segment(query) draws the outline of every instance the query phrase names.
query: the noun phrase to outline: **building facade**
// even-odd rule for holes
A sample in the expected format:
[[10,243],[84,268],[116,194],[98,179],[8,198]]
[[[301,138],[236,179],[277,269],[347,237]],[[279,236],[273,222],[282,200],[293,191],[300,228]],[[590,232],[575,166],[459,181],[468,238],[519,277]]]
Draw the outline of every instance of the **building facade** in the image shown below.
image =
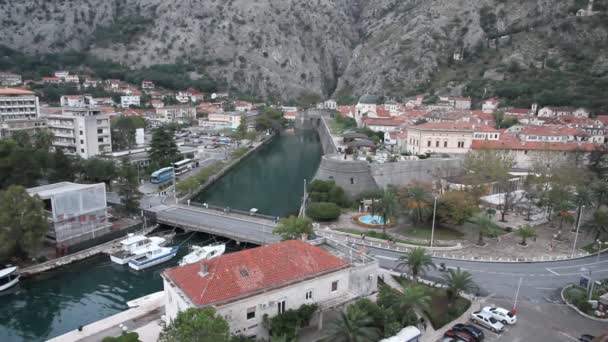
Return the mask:
[[10,137],[14,131],[24,131],[31,133],[40,128],[44,128],[44,122],[40,119],[40,115],[38,98],[33,92],[21,89],[7,88],[0,88],[0,138]]
[[102,113],[99,109],[82,107],[71,107],[69,108],[64,108],[61,114],[49,114],[47,117],[47,126],[54,135],[53,146],[56,149],[61,149],[65,153],[71,155],[78,155],[85,159],[101,154],[112,152],[111,137],[110,116]]
[[0,72],[0,86],[10,87],[20,85],[22,82],[22,76],[17,74],[5,72]]
[[128,108],[131,106],[135,106],[139,107],[140,105],[140,96],[138,95],[124,95],[126,96],[121,96],[121,107],[124,108]]
[[174,122],[183,123],[188,120],[196,118],[196,108],[191,106],[172,105],[170,106],[165,106],[161,108],[155,108],[156,114],[161,120],[169,122]]

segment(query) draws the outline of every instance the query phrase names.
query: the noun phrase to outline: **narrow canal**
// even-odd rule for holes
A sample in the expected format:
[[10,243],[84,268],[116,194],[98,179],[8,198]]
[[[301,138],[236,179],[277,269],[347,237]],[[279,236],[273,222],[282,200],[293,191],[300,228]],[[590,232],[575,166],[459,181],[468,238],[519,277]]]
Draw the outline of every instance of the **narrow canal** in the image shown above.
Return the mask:
[[298,211],[303,193],[303,179],[311,180],[318,168],[322,154],[322,147],[316,131],[296,131],[292,133],[286,133],[276,137],[271,143],[261,149],[252,157],[245,160],[207,190],[196,197],[194,201],[201,203],[205,203],[248,211],[252,208],[257,208],[259,212],[264,214],[283,217]]
[[[184,246],[176,258],[164,264],[139,272],[134,272],[127,266],[121,266],[111,263],[108,256],[100,256],[25,280],[12,289],[0,294],[0,342],[24,341],[43,341],[127,309],[126,302],[163,289],[160,274],[163,269],[175,265],[188,250]],[[277,137],[268,145],[237,167],[196,200],[246,210],[256,206],[262,213],[283,216],[297,211],[302,193],[303,179],[311,179],[316,171],[322,154],[320,142],[315,132],[302,131]],[[186,244],[203,244],[210,241],[210,236],[197,234]],[[228,245],[227,252],[234,251],[247,246],[237,246],[232,242]],[[176,239],[175,245],[190,234],[186,234]]]

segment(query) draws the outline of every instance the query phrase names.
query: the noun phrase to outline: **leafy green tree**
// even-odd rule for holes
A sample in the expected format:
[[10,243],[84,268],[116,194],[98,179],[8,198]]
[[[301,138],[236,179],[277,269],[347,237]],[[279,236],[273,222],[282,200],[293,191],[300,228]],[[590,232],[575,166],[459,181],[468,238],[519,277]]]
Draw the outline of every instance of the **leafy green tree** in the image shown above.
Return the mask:
[[399,258],[399,262],[397,265],[398,268],[402,268],[407,267],[413,278],[417,278],[421,274],[425,273],[427,269],[436,267],[432,260],[432,258],[427,252],[424,248],[415,248],[410,250]]
[[40,246],[45,235],[48,229],[43,203],[38,196],[30,196],[22,186],[11,186],[0,193],[0,260],[5,260],[13,256],[25,257],[26,256],[33,256]]
[[336,219],[341,215],[341,210],[335,203],[325,202],[315,202],[308,205],[306,210],[306,214],[311,218],[316,221],[331,221]]
[[477,290],[478,288],[474,281],[473,282],[472,276],[468,271],[462,271],[459,267],[457,270],[449,269],[447,273],[442,276],[445,283],[447,287],[447,296],[451,303],[456,299],[458,295],[463,292],[471,292]]
[[593,195],[591,191],[588,186],[582,187],[584,186],[578,186],[574,194],[573,203],[577,208],[576,214],[575,227],[578,226],[582,213],[582,208],[591,206],[593,202]]
[[485,244],[483,240],[484,236],[495,236],[500,228],[494,222],[489,215],[482,213],[475,217],[472,222],[476,227],[478,231],[478,240],[477,244],[481,246]]
[[139,335],[135,332],[131,332],[129,333],[125,333],[118,337],[106,337],[102,339],[102,342],[140,342]]
[[52,162],[52,167],[51,171],[49,175],[49,182],[54,183],[64,181],[74,181],[77,172],[77,168],[78,160],[65,155],[62,149],[57,149],[52,157],[51,164]]
[[401,202],[403,207],[410,217],[413,223],[418,224],[426,221],[432,214],[432,205],[433,200],[429,192],[421,185],[416,185],[405,189],[401,195]]
[[309,195],[311,202],[331,202],[336,204],[342,207],[348,206],[349,202],[347,198],[343,188],[335,184],[335,181],[331,180],[327,181],[317,179],[310,183],[309,188],[310,195]]
[[34,147],[35,149],[48,152],[52,146],[52,144],[54,137],[53,133],[49,130],[44,129],[40,129],[35,132],[35,133],[33,137],[33,141]]
[[139,200],[141,195],[138,189],[139,181],[137,171],[133,165],[129,163],[127,159],[123,159],[118,173],[117,184],[117,192],[121,199],[121,201],[125,208],[125,211],[129,213],[136,213],[139,208]]
[[107,184],[107,185],[111,185],[111,182],[117,175],[115,162],[111,160],[98,157],[94,157],[85,160],[81,160],[81,174],[84,181],[96,183],[99,182],[103,182]]
[[339,342],[354,342],[377,341],[379,334],[378,329],[373,326],[373,319],[370,317],[357,306],[349,306],[346,310],[346,312],[342,311],[339,318],[333,322],[333,326],[330,335],[329,340]]
[[14,132],[13,132],[10,138],[16,143],[18,147],[25,148],[31,148],[32,146],[32,139],[29,133],[25,131],[16,131]]
[[112,146],[114,150],[123,150],[135,148],[135,137],[136,129],[145,127],[145,121],[143,117],[139,116],[120,116],[111,122],[112,137]]
[[608,182],[602,179],[597,179],[591,183],[591,193],[596,206],[597,211],[602,205],[607,203],[608,197]]
[[588,232],[588,234],[593,236],[594,241],[599,239],[604,241],[608,240],[608,210],[602,208],[598,210],[593,214],[593,218],[589,221],[582,225],[582,228]]
[[239,125],[236,130],[236,137],[239,139],[244,139],[247,134],[248,129],[248,125],[247,120],[245,115],[241,115]]
[[307,234],[309,236],[314,233],[312,226],[312,221],[306,217],[302,217],[290,216],[290,217],[281,219],[278,226],[272,232],[281,236],[284,240],[297,239],[301,238],[303,234]]
[[257,131],[265,131],[271,129],[275,131],[280,131],[285,124],[285,120],[283,117],[283,112],[278,109],[270,107],[260,107],[260,114],[256,118],[255,126]]
[[162,167],[166,167],[171,165],[171,163],[178,161],[181,157],[172,132],[164,127],[158,127],[153,132],[152,139],[149,152],[151,161],[154,169],[158,169]]
[[203,308],[190,308],[179,313],[175,319],[162,330],[158,342],[229,342],[230,338],[229,325],[221,316],[217,315],[215,309],[210,307]]
[[525,226],[520,227],[516,232],[517,235],[522,238],[522,242],[520,243],[523,247],[527,245],[527,239],[530,238],[537,236],[536,232],[535,231],[532,227],[528,225],[523,225]]
[[451,224],[457,225],[461,225],[476,215],[480,210],[477,201],[471,193],[463,191],[449,191],[443,195],[437,206],[437,215],[440,221]]

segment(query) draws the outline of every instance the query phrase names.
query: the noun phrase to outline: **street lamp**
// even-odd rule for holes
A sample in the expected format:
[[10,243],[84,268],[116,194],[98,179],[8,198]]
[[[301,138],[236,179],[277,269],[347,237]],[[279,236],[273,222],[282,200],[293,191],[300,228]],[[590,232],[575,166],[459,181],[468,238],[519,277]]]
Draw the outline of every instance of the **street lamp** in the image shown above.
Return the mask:
[[430,243],[430,247],[433,247],[434,233],[435,227],[436,209],[437,202],[437,198],[438,197],[434,196],[433,216],[432,225],[431,238]]
[[605,242],[602,241],[598,239],[596,242],[598,243],[598,251],[596,259],[596,263],[600,262],[599,261],[602,248],[602,246]]

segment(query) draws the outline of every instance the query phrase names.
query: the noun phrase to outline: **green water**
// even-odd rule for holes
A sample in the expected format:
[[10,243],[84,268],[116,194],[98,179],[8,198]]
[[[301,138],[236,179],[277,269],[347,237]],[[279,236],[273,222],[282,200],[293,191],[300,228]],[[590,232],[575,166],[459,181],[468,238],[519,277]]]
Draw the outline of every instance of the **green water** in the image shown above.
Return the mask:
[[245,210],[257,208],[260,213],[281,217],[298,212],[303,192],[303,179],[311,180],[318,169],[322,153],[322,147],[317,133],[313,131],[297,131],[293,133],[280,135],[250,158],[246,159],[203,193],[199,194],[193,201]]
[[[210,243],[213,238],[207,235],[197,233],[183,245],[177,257],[168,262],[137,272],[124,265],[118,265],[111,262],[108,256],[99,256],[76,263],[61,269],[23,280],[19,284],[0,295],[0,342],[22,341],[42,341],[62,334],[127,309],[127,301],[162,290],[162,280],[160,274],[163,269],[176,265],[183,255],[188,254],[187,245],[194,243]],[[191,234],[184,234],[175,238],[174,244],[178,244]],[[234,251],[246,246],[237,247],[233,243],[227,245],[227,252]]]

